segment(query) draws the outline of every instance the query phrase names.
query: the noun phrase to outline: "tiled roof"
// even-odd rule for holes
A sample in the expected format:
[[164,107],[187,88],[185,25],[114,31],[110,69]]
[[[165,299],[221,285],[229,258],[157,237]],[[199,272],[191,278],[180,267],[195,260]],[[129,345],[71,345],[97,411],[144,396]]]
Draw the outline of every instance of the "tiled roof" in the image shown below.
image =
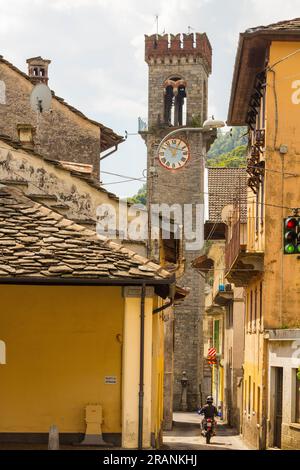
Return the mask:
[[222,211],[225,206],[235,204],[239,201],[241,202],[241,210],[242,218],[246,217],[247,203],[246,205],[247,185],[247,174],[245,168],[216,168],[208,167],[208,189],[209,195],[208,199],[209,205],[209,222],[222,222]]
[[15,278],[29,278],[33,281],[39,279],[66,282],[69,279],[88,280],[92,279],[101,280],[121,281],[134,279],[145,280],[150,284],[152,280],[162,282],[171,280],[172,275],[160,266],[124,247],[111,241],[107,238],[97,236],[95,232],[78,225],[46,207],[33,201],[27,197],[19,190],[0,185],[0,279]]
[[282,21],[264,26],[259,26],[252,28],[247,29],[245,33],[249,33],[259,31],[268,31],[266,30],[274,31],[285,31],[283,30],[289,31],[300,30],[300,18],[294,18],[296,19],[286,20]]
[[[91,119],[86,116],[79,110],[68,103],[62,98],[56,95],[52,89],[53,98],[65,106],[71,111],[78,115],[83,119],[101,128],[101,151],[111,148],[111,147],[120,143],[124,141],[123,136],[118,135],[111,129],[96,121]],[[27,80],[31,82],[30,77],[4,58],[1,54],[0,56],[0,63],[3,63]]]

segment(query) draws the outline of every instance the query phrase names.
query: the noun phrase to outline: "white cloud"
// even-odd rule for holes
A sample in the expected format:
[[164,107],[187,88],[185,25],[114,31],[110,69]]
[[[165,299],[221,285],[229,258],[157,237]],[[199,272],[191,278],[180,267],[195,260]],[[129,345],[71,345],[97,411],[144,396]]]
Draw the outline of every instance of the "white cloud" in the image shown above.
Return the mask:
[[253,19],[258,16],[260,22],[255,21],[251,26],[255,26],[261,24],[267,24],[275,22],[294,18],[300,16],[300,4],[298,0],[284,0],[284,2],[281,0],[250,0],[252,3],[254,9],[253,14]]
[[[221,119],[226,119],[227,109],[239,32],[251,27],[300,16],[300,0],[249,0],[180,0],[89,0],[0,0],[0,53],[24,70],[26,57],[41,55],[51,59],[50,74],[50,86],[61,96],[88,115],[114,128],[117,132],[136,131],[136,120],[139,115],[145,116],[147,105],[147,67],[144,62],[144,34],[156,33],[155,15],[159,14],[159,32],[187,32],[189,26],[198,31],[206,31],[213,46],[213,74],[209,83],[210,113]],[[146,149],[141,139],[132,137],[131,141],[122,145],[120,153],[104,161],[107,169],[139,176],[145,165]],[[121,194],[132,191],[131,185],[123,184]],[[118,185],[111,187],[118,192]]]

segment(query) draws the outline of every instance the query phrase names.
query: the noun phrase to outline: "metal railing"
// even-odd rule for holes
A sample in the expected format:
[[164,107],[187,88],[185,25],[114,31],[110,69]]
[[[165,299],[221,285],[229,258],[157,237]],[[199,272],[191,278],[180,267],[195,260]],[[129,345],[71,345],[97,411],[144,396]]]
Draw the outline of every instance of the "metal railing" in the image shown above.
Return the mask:
[[139,117],[138,120],[138,132],[147,132],[148,130],[148,123],[146,118],[143,118]]
[[234,261],[237,257],[239,254],[241,249],[240,230],[240,220],[238,219],[233,225],[231,231],[231,238],[228,240],[226,240],[225,253],[225,260],[226,272],[228,272]]

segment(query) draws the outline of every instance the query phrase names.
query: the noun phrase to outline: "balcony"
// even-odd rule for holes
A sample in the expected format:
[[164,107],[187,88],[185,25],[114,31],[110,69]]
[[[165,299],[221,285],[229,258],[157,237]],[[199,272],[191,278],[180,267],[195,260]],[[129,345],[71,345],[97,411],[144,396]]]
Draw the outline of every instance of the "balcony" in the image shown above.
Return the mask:
[[210,288],[209,292],[206,292],[205,301],[205,314],[210,317],[223,315],[224,311],[223,307],[215,303],[215,293],[214,293],[212,288]]
[[265,146],[265,129],[258,129],[256,130],[255,131],[255,144],[256,146],[264,148]]
[[263,252],[253,251],[249,251],[247,247],[247,222],[241,222],[239,218],[238,218],[227,231],[227,237],[225,249],[225,263],[226,267],[225,272],[226,279],[238,287],[246,287],[252,279],[263,271]]
[[143,118],[139,117],[138,120],[138,133],[144,133],[148,131],[148,123],[146,118]]
[[233,300],[233,291],[232,284],[228,283],[226,284],[220,284],[214,298],[214,303],[220,306],[225,306],[230,302]]

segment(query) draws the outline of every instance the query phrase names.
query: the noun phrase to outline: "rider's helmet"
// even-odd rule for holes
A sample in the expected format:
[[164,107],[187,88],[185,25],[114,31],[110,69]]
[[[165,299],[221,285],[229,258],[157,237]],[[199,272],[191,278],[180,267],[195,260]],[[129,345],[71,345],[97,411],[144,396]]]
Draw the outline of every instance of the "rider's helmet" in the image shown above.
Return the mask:
[[213,397],[212,396],[208,396],[206,400],[207,404],[212,404],[213,402]]

